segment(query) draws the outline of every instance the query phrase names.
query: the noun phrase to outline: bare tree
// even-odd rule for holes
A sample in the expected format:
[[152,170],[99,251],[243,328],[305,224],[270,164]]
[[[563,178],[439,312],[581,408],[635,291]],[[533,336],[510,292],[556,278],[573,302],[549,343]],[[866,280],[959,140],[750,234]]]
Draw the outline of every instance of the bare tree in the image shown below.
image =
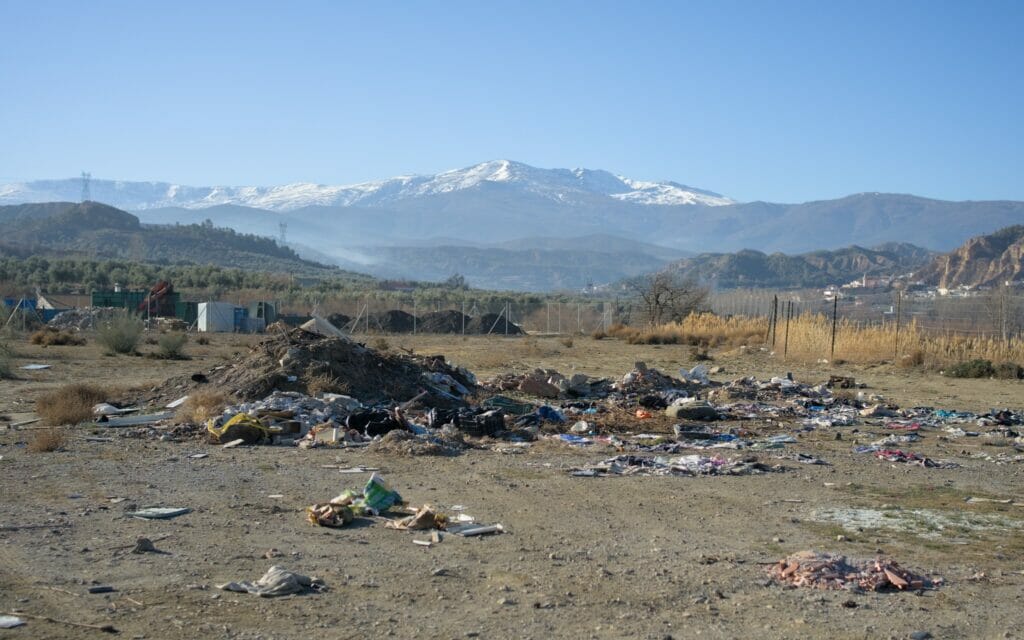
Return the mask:
[[693,280],[665,271],[635,277],[627,281],[627,288],[636,295],[645,313],[649,324],[654,325],[680,321],[692,312],[700,310],[704,305],[709,294],[708,289],[700,286]]

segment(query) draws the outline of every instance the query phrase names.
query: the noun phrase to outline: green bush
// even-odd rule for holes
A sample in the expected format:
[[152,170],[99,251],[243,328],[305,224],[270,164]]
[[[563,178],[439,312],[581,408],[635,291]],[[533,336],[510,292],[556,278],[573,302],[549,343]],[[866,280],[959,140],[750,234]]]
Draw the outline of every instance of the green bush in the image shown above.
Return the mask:
[[104,347],[111,353],[120,354],[127,354],[134,353],[143,333],[144,328],[142,320],[127,310],[117,310],[108,322],[101,324],[97,332],[97,342]]
[[1019,379],[1024,378],[1024,368],[1017,364],[1012,362],[1003,362],[995,366],[995,377],[1003,379]]
[[171,332],[160,336],[157,341],[158,347],[158,356],[164,359],[185,359],[184,346],[188,339],[187,334],[180,332]]
[[958,363],[947,370],[946,375],[957,378],[987,378],[995,375],[995,370],[990,360],[978,359]]

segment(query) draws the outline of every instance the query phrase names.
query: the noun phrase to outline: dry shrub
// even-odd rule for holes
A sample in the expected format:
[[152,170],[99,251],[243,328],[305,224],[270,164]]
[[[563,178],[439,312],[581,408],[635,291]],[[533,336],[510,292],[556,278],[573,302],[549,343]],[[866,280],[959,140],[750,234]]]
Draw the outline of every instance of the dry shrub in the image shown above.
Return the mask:
[[197,424],[203,424],[209,419],[220,415],[228,403],[227,397],[224,393],[217,391],[198,391],[190,394],[187,399],[178,410],[175,418],[182,423]]
[[27,447],[29,451],[37,453],[50,452],[56,451],[62,449],[66,443],[66,439],[64,433],[55,428],[36,431],[32,439],[28,442]]
[[383,337],[379,337],[374,341],[373,346],[374,349],[381,352],[386,352],[390,350],[391,346],[387,339]]
[[71,384],[43,394],[36,401],[36,413],[50,425],[78,424],[93,417],[93,407],[98,403],[106,401],[108,395],[107,391],[95,386],[84,384]]
[[570,336],[566,336],[568,337],[564,337],[560,340],[561,344],[567,348],[572,348],[574,345],[574,339]]
[[13,350],[8,343],[0,341],[0,379],[9,378],[13,376],[13,368],[12,361],[14,354]]
[[324,393],[349,394],[350,389],[349,385],[344,381],[332,375],[328,372],[323,372],[318,374],[312,375],[306,378],[306,391],[309,395],[314,396]]
[[897,363],[900,367],[907,368],[914,368],[923,366],[925,362],[925,355],[922,349],[916,349],[911,352],[903,355],[898,359]]
[[118,354],[133,354],[142,337],[144,326],[142,320],[126,309],[116,311],[109,319],[98,327],[96,341],[106,348],[109,353]]
[[609,335],[600,329],[596,329],[591,334],[591,338],[595,340],[604,340]]
[[184,347],[188,338],[187,334],[182,332],[173,332],[160,335],[157,341],[158,346],[157,357],[163,359],[176,360],[187,359],[184,353]]
[[198,345],[206,346],[210,344],[210,338],[205,335],[201,335],[196,338],[195,342]]
[[30,342],[35,345],[46,346],[80,346],[86,344],[86,340],[82,337],[65,330],[60,330],[50,327],[46,327],[33,333],[30,337]]

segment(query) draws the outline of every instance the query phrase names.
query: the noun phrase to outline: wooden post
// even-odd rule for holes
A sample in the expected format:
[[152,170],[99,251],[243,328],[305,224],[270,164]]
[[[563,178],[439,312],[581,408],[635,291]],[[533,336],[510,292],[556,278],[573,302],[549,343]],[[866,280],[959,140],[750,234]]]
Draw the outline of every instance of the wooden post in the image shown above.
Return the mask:
[[788,356],[788,340],[790,323],[792,316],[792,311],[793,303],[791,299],[790,301],[787,301],[786,310],[786,321],[784,337],[784,362]]
[[777,325],[778,317],[778,296],[774,294],[773,298],[772,311],[772,348],[774,349],[776,342]]
[[835,294],[833,300],[834,304],[833,305],[832,330],[831,342],[830,365],[834,359],[836,337],[837,317],[838,294]]
[[897,361],[898,357],[899,336],[901,320],[901,310],[902,292],[898,290],[897,295],[896,326],[894,344],[894,363]]

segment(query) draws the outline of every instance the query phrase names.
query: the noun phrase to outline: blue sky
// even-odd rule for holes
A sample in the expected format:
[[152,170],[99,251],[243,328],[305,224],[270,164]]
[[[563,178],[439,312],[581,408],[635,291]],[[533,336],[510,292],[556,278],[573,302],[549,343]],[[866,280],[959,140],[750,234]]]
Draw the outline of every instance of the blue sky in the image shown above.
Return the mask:
[[902,192],[947,199],[1024,199],[1022,97],[1024,2],[511,2],[354,2],[3,2],[0,15],[0,181],[76,176],[84,168],[95,177],[207,184],[350,183],[408,173],[430,173],[504,157],[539,166],[603,168],[640,179],[671,179],[745,200],[796,202],[870,191]]

